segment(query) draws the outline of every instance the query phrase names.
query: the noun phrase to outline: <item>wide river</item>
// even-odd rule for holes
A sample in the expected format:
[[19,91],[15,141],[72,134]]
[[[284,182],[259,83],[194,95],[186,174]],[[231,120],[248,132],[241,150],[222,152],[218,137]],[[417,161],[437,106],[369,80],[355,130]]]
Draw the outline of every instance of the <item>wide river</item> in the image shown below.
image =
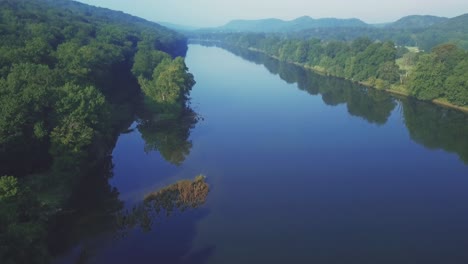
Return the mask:
[[205,174],[210,190],[203,205],[181,211],[176,210],[169,215],[153,213],[145,229],[139,225],[130,225],[124,230],[103,232],[89,227],[86,235],[78,235],[73,249],[56,261],[60,263],[70,263],[77,258],[84,263],[203,263],[212,264],[273,263],[316,263],[351,264],[380,263],[423,263],[460,264],[468,262],[468,115],[429,104],[395,97],[342,80],[318,75],[293,65],[285,64],[256,53],[190,44],[186,62],[197,82],[191,93],[191,108],[202,118],[190,126],[170,128],[146,127],[137,121],[118,140],[112,155],[113,175],[109,180],[114,198],[130,211],[144,199],[145,195],[183,179],[192,179],[199,174]]

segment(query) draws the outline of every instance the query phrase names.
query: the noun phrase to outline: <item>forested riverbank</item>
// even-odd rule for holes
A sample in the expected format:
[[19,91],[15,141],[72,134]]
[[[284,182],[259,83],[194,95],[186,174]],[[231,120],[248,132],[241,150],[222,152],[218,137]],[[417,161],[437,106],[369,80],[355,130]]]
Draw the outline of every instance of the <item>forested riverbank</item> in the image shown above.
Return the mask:
[[372,41],[367,38],[358,38],[352,41],[323,41],[316,39],[302,39],[286,38],[271,34],[245,33],[221,33],[217,34],[209,34],[210,40],[219,41],[226,44],[257,51],[286,62],[294,63],[321,73],[351,80],[375,88],[402,95],[414,97],[421,100],[429,101],[468,112],[468,76],[466,75],[468,62],[468,52],[452,44],[445,44],[435,47],[430,53],[426,53],[404,47],[399,47],[389,41],[384,42]]
[[281,79],[288,83],[297,83],[298,89],[305,91],[310,95],[321,95],[322,100],[326,105],[333,106],[345,104],[350,115],[355,116],[374,124],[385,125],[395,108],[400,108],[411,138],[425,147],[433,149],[442,149],[448,152],[456,153],[464,163],[468,163],[468,138],[464,135],[468,134],[468,115],[462,112],[433,105],[431,103],[401,96],[397,96],[400,106],[395,102],[395,98],[382,90],[370,88],[343,79],[325,75],[306,69],[302,66],[282,61],[263,53],[220,43],[210,43],[204,42],[203,45],[210,47],[215,46],[220,47],[246,60],[262,65],[272,74],[278,75]]
[[152,123],[170,119],[177,120],[191,111],[186,105],[188,94],[194,83],[193,77],[188,71],[183,59],[187,49],[187,41],[183,36],[154,23],[119,12],[98,8],[67,0],[8,0],[0,2],[0,162],[0,258],[3,263],[47,263],[50,259],[48,229],[53,228],[55,216],[65,209],[75,191],[99,167],[105,167],[118,135],[142,112],[151,113],[140,116],[150,118]]

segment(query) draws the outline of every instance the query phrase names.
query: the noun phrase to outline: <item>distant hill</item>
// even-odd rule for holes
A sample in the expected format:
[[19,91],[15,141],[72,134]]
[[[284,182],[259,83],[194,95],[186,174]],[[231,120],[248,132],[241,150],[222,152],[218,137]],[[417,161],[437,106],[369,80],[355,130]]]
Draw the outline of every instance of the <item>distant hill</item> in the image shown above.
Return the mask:
[[464,14],[447,20],[441,23],[436,24],[428,28],[424,31],[417,35],[418,42],[418,46],[426,50],[429,50],[435,46],[440,44],[449,42],[454,43],[463,48],[468,50],[468,14]]
[[459,32],[468,33],[468,13],[452,18],[448,19],[441,23],[435,25],[430,28],[434,29],[444,30],[451,31],[455,31]]
[[320,28],[341,27],[368,27],[368,24],[356,18],[346,19],[328,18],[316,19],[306,16],[304,16],[288,22],[287,29],[291,28],[293,30],[300,30],[312,28]]
[[450,18],[425,15],[410,15],[412,16],[407,16],[400,19],[392,23],[387,24],[386,27],[397,28],[409,29],[412,28],[427,28],[434,25],[447,21]]
[[286,21],[279,19],[272,18],[268,19],[252,20],[234,20],[221,27],[215,29],[220,31],[241,32],[286,32],[299,31],[307,29],[320,28],[349,27],[369,27],[369,25],[362,21],[354,18],[350,19],[325,18],[319,19],[314,19],[308,16],[303,16],[290,21]]

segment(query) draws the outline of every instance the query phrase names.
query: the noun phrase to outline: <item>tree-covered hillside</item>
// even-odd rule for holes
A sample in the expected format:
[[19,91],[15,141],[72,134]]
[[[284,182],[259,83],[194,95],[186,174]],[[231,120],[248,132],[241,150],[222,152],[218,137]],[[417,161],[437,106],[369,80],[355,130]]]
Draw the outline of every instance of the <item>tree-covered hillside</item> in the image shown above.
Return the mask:
[[366,37],[378,41],[391,41],[400,46],[417,46],[419,49],[429,51],[436,46],[447,42],[456,43],[460,48],[468,49],[468,34],[466,25],[468,24],[468,14],[463,15],[448,19],[439,17],[427,16],[408,16],[389,24],[382,28],[370,27],[357,27],[347,28],[339,27],[324,29],[305,30],[300,32],[288,34],[287,37],[300,38],[304,39],[313,38],[317,38],[323,40],[330,40],[351,41],[357,38]]
[[[187,49],[185,37],[156,24],[118,12],[93,7],[66,0],[54,1],[10,0],[0,2],[1,35],[0,44],[0,99],[2,104],[0,119],[0,156],[23,157],[41,146],[50,146],[52,151],[78,151],[91,144],[95,137],[107,135],[111,126],[103,125],[107,119],[111,119],[113,99],[121,92],[117,79],[131,76],[131,69],[135,61],[137,67],[150,67],[145,69],[151,72],[160,64],[158,60],[149,62],[152,53],[158,53],[170,60],[177,55],[183,55]],[[185,65],[177,69],[185,73]],[[122,87],[126,93],[132,87]],[[140,77],[140,72],[134,72],[136,78]],[[67,150],[61,150],[62,146],[66,146]],[[0,173],[10,173],[4,169]]]
[[435,16],[425,15],[412,15],[410,16],[406,16],[392,23],[387,24],[386,27],[389,28],[398,28],[402,29],[417,28],[426,28],[431,26],[437,24],[444,22],[448,20],[448,18]]
[[117,133],[133,119],[132,104],[142,95],[159,117],[178,117],[185,108],[185,101],[194,81],[182,58],[187,49],[186,40],[183,36],[154,23],[119,12],[94,7],[68,0],[1,0],[0,5],[0,162],[0,263],[48,263],[47,236],[46,230],[54,216],[66,203],[74,187],[93,165],[111,152]]
[[295,32],[307,29],[328,28],[332,28],[341,27],[345,28],[354,27],[368,27],[369,25],[358,19],[347,19],[327,18],[315,19],[308,16],[304,16],[288,21],[274,18],[254,20],[235,20],[231,21],[225,25],[211,30],[221,32],[291,32]]
[[448,42],[454,43],[463,48],[468,50],[468,27],[465,25],[468,25],[468,14],[463,14],[465,15],[458,16],[437,24],[433,25],[417,35],[418,46],[422,49],[429,50],[438,45]]

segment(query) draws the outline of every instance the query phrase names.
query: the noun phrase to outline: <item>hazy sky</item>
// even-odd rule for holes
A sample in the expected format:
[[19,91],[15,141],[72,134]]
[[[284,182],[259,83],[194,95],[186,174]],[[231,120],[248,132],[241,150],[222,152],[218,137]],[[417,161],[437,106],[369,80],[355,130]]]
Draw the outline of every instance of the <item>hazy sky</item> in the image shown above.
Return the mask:
[[331,17],[344,18],[358,18],[369,23],[391,22],[407,15],[416,14],[425,14],[452,17],[468,12],[468,0],[349,0],[345,1],[341,0],[79,0],[80,2],[122,11],[153,21],[161,21],[194,26],[220,26],[233,19],[250,19],[269,18],[273,17],[288,20],[305,15],[315,18]]

